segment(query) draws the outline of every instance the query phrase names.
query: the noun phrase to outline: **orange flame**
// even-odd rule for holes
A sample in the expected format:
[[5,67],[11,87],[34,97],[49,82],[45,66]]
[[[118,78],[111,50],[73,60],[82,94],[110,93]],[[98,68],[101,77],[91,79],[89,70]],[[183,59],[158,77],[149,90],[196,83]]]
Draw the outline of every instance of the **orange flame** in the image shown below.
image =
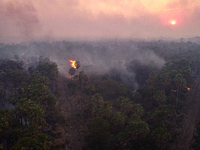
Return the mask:
[[[189,92],[190,88],[189,87],[185,86],[185,87]],[[172,90],[170,91],[177,92],[177,90],[176,90]]]
[[172,90],[170,91],[177,92],[177,90],[176,90]]
[[74,60],[69,60],[71,63],[71,67],[75,68],[76,70],[76,61]]
[[188,89],[186,90],[190,90],[190,88],[186,86],[184,86]]

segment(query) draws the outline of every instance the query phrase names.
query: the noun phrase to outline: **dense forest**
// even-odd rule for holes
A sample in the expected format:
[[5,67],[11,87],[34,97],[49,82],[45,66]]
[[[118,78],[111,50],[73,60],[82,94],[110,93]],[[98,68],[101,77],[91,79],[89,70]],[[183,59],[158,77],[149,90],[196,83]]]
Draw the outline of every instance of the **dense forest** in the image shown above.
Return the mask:
[[156,40],[152,41],[140,40],[141,41],[127,40],[91,41],[75,41],[35,42],[16,44],[0,44],[0,138],[0,149],[5,150],[65,150],[134,150],[176,150],[191,149],[196,150],[200,149],[200,112],[199,114],[200,106],[199,98],[200,88],[200,44],[192,39],[182,39],[175,41]]

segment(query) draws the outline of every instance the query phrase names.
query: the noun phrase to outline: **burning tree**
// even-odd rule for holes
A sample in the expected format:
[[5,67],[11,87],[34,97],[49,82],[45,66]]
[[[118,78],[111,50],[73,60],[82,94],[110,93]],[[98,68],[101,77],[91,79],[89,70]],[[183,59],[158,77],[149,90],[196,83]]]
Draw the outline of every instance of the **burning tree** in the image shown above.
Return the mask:
[[[71,62],[71,67],[74,68],[72,69],[70,67],[71,71],[69,70],[69,73],[71,76],[75,74],[76,70],[78,70],[78,68],[80,68],[81,65],[79,61],[75,61],[75,60],[69,60]],[[75,72],[74,72],[75,69]],[[72,72],[70,73],[70,72]],[[71,74],[72,73],[72,74]]]
[[75,69],[76,69],[76,61],[74,60],[69,60],[71,63],[71,67]]
[[72,60],[68,60],[71,62],[71,67],[75,68],[76,69],[80,68],[81,65],[79,61]]

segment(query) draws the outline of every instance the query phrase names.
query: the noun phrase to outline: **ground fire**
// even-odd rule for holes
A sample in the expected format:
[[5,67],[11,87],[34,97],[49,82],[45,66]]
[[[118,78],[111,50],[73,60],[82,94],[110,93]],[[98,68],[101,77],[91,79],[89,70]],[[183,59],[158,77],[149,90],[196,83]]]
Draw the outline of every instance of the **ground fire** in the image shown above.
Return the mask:
[[[189,92],[190,88],[189,87],[185,86],[185,87]],[[177,92],[177,90],[176,90],[172,90],[170,91]]]
[[176,90],[172,90],[170,91],[177,92],[177,90]]

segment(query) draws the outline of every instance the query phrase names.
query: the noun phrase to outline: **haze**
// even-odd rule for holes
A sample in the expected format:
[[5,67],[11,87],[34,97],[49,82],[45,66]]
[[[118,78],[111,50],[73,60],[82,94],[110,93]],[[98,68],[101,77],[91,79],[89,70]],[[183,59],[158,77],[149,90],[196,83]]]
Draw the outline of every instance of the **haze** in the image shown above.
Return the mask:
[[[0,28],[0,42],[6,43],[26,41],[40,39],[56,39],[60,38],[79,39],[119,38],[158,38],[162,37],[177,38],[185,37],[186,38],[192,37],[200,35],[200,22],[199,18],[200,14],[200,0],[136,0],[138,1],[125,0],[121,1],[117,0],[28,0],[0,0],[0,21],[1,19]],[[177,21],[175,25],[169,23],[173,20]]]

